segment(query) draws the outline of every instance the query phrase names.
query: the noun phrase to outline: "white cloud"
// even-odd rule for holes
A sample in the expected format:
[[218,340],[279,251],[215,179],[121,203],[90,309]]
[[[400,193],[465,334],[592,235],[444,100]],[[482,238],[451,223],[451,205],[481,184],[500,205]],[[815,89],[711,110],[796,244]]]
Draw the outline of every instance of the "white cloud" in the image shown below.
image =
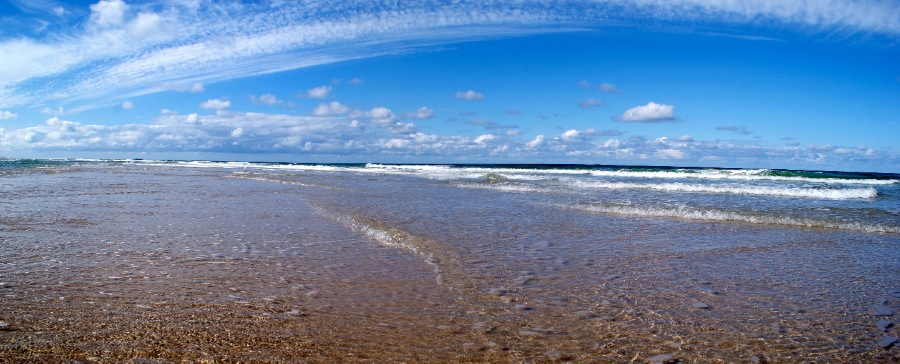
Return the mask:
[[398,124],[399,122],[396,117],[390,109],[383,107],[375,107],[365,114],[364,116],[370,119],[374,123],[383,126],[393,126]]
[[278,103],[279,101],[274,95],[270,94],[265,94],[259,97],[259,102],[265,104],[270,105],[274,105]]
[[665,159],[685,159],[685,153],[681,150],[666,148],[668,149],[661,149],[657,150],[656,155],[658,158]]
[[[265,3],[220,3],[202,7],[200,1],[164,1],[152,4],[136,3],[130,6],[121,0],[103,0],[90,6],[90,17],[86,22],[61,24],[60,37],[32,38],[24,34],[14,34],[0,42],[0,54],[4,54],[4,67],[0,68],[0,108],[39,104],[53,93],[61,92],[82,103],[105,104],[97,101],[128,93],[130,97],[161,91],[159,85],[165,82],[213,82],[355,59],[407,52],[418,44],[437,45],[462,39],[479,39],[555,31],[603,21],[618,21],[627,24],[655,21],[676,23],[712,21],[730,24],[775,24],[780,27],[814,32],[823,37],[865,39],[894,38],[900,33],[900,22],[892,2],[839,0],[816,2],[787,2],[771,0],[727,1],[680,0],[674,1],[649,0],[635,1],[615,0],[573,4],[561,2],[548,6],[534,6],[529,2],[468,2],[423,7],[417,2],[402,2],[382,7],[373,4],[370,11],[340,12],[318,2],[283,2],[278,7]],[[58,89],[34,87],[36,79],[43,81],[66,80]]]
[[349,106],[343,105],[336,101],[333,101],[329,103],[323,103],[319,104],[316,108],[312,110],[311,115],[316,116],[322,117],[327,116],[331,116],[348,113],[350,110]]
[[407,133],[413,133],[417,132],[416,128],[414,123],[403,123],[398,121],[389,127],[389,130],[394,133],[402,134]]
[[119,25],[123,23],[125,14],[129,6],[121,0],[101,0],[98,3],[90,5],[91,12],[90,17],[91,21],[96,25],[102,27],[106,27]]
[[629,122],[642,122],[647,123],[672,121],[676,120],[674,113],[674,105],[658,104],[654,102],[650,102],[646,105],[633,107],[625,111],[625,112],[621,117],[615,118],[615,120]]
[[526,143],[526,147],[531,148],[536,148],[541,145],[544,141],[545,138],[544,135],[537,135],[534,139]]
[[231,102],[227,100],[215,99],[210,99],[201,103],[200,107],[204,109],[223,110],[231,107]]
[[0,111],[0,120],[3,120],[16,119],[18,115],[17,114],[10,111],[3,110],[5,111]]
[[274,105],[280,105],[284,103],[284,101],[279,99],[272,94],[264,94],[260,96],[251,95],[250,98],[251,102],[273,106]]
[[423,106],[413,113],[411,112],[404,113],[403,116],[404,119],[419,119],[419,120],[432,118],[435,113],[432,109]]
[[352,78],[349,82],[350,84],[355,85],[359,85],[363,83],[364,82],[362,79],[358,78]]
[[320,86],[307,90],[306,94],[307,98],[323,99],[327,98],[332,90],[332,86]]
[[485,134],[479,136],[474,139],[474,142],[478,144],[483,144],[490,141],[497,139],[497,136],[492,134]]
[[617,139],[612,138],[614,139],[609,139],[602,144],[603,148],[610,148],[614,149],[618,148],[621,144],[621,142]]
[[484,95],[480,93],[476,92],[472,90],[468,90],[464,92],[456,92],[455,95],[456,98],[468,101],[482,100],[484,99]]
[[560,135],[560,139],[564,140],[565,141],[569,141],[577,139],[581,133],[577,130],[573,129],[567,131]]
[[389,124],[372,123],[375,127],[364,127],[350,115],[328,117],[233,112],[226,115],[162,115],[150,124],[100,125],[77,122],[54,117],[39,125],[15,129],[0,129],[0,151],[48,151],[55,155],[77,154],[81,151],[94,151],[112,154],[120,152],[130,155],[136,152],[191,153],[204,152],[252,153],[296,153],[323,156],[327,155],[352,156],[374,159],[415,156],[441,163],[482,158],[499,161],[514,161],[528,158],[565,163],[582,163],[586,160],[600,160],[621,164],[649,163],[695,165],[733,166],[776,165],[816,169],[853,163],[858,166],[900,165],[900,153],[861,146],[812,145],[808,146],[767,146],[751,141],[717,140],[688,142],[686,137],[671,139],[663,137],[653,138],[634,136],[624,139],[597,140],[597,136],[617,133],[609,130],[571,129],[552,139],[539,135],[530,140],[520,140],[518,135],[502,134],[485,134],[474,137],[428,134],[417,131],[412,123],[399,123],[388,108],[376,108],[357,114],[368,119],[375,117],[394,121]]
[[132,102],[128,101],[125,101],[120,104],[121,109],[126,110],[131,110],[134,108],[134,104]]
[[165,115],[171,115],[178,114],[178,112],[174,110],[166,109],[168,108],[164,108],[160,110],[160,114]]

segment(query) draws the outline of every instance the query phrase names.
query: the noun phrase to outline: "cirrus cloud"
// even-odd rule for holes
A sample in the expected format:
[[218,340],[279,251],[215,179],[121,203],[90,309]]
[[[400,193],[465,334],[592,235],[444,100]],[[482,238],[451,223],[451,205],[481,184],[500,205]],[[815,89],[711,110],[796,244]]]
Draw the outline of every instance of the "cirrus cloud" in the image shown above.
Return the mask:
[[[839,34],[858,38],[886,36],[892,44],[900,33],[900,19],[892,2],[839,0],[818,2],[784,2],[768,0],[751,0],[742,2],[689,0],[661,1],[638,1],[614,0],[571,4],[561,2],[546,6],[534,6],[537,2],[468,2],[423,6],[418,2],[373,3],[367,10],[348,12],[333,10],[353,5],[310,2],[280,2],[274,7],[268,3],[212,4],[196,1],[154,1],[129,4],[122,0],[103,0],[82,9],[71,8],[71,13],[89,13],[89,17],[60,24],[59,37],[15,36],[0,40],[0,54],[4,54],[4,67],[0,67],[0,108],[40,104],[56,91],[68,94],[67,102],[103,104],[103,100],[126,94],[131,97],[172,89],[159,85],[213,82],[349,60],[414,51],[416,45],[449,43],[465,39],[481,39],[582,28],[587,24],[605,24],[610,21],[638,24],[649,19],[677,25],[687,21],[724,23],[728,25],[776,24],[828,36]],[[55,90],[39,86],[50,83],[62,85]],[[608,92],[615,90],[600,84],[601,89]],[[47,10],[60,10],[48,3]],[[56,14],[70,13],[66,8]]]

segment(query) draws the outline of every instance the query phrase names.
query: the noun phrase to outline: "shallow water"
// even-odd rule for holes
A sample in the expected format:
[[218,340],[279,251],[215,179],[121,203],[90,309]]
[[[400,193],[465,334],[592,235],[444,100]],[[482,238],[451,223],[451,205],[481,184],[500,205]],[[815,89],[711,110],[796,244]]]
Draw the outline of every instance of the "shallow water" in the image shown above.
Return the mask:
[[[880,348],[875,343],[898,332],[895,326],[881,332],[874,323],[896,316],[874,316],[873,304],[900,311],[900,237],[897,233],[896,184],[887,179],[865,178],[850,182],[764,179],[747,182],[737,177],[679,177],[612,176],[606,171],[528,171],[491,168],[453,170],[438,166],[306,166],[147,162],[139,163],[73,163],[1,176],[0,295],[3,299],[0,357],[6,360],[285,361],[495,361],[643,362],[663,354],[693,362],[891,362],[900,359],[898,347]],[[721,180],[755,191],[821,189],[841,198],[732,193],[722,189]],[[585,183],[634,183],[669,186],[685,179],[706,190],[688,191],[649,187],[598,188]],[[874,188],[876,197],[852,198],[855,190]],[[721,215],[757,218],[711,218]]]

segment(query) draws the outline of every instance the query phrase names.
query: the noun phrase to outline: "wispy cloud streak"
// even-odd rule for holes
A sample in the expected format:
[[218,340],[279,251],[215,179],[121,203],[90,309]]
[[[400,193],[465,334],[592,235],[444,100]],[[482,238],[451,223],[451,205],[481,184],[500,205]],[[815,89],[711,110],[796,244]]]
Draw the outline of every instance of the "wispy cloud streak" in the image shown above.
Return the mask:
[[280,4],[192,1],[162,1],[158,3],[128,4],[121,0],[103,0],[89,8],[90,16],[81,18],[82,23],[73,22],[67,31],[44,37],[9,36],[0,40],[0,54],[5,54],[0,70],[0,109],[21,106],[44,107],[53,94],[69,95],[59,101],[73,111],[121,98],[171,90],[173,84],[202,84],[347,60],[412,51],[418,47],[474,39],[600,26],[608,21],[630,22],[650,18],[664,21],[739,24],[775,22],[804,31],[874,35],[896,39],[900,33],[900,18],[891,2],[873,1],[836,1],[819,2],[760,0],[742,2],[686,0],[590,1],[555,3],[547,7],[542,1],[498,2],[462,2],[451,5],[435,5],[421,1],[357,1],[314,3],[285,2]]

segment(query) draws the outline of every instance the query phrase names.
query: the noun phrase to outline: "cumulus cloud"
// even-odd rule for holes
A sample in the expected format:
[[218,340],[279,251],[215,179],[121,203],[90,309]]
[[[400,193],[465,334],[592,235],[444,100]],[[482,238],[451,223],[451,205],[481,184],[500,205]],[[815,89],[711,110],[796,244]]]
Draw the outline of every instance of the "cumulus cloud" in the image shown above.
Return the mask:
[[432,109],[423,106],[419,108],[416,112],[407,112],[403,114],[402,118],[407,119],[417,119],[421,120],[424,119],[428,119],[434,117],[435,113]]
[[10,111],[4,110],[5,111],[0,111],[0,120],[3,120],[16,119],[18,115],[17,114]]
[[210,99],[201,103],[200,107],[204,109],[221,110],[225,109],[230,108],[231,102],[227,100],[215,99]]
[[628,122],[633,122],[650,123],[675,121],[676,119],[674,112],[674,105],[657,104],[657,103],[650,101],[647,105],[637,106],[626,110],[621,117],[614,118],[614,120]]
[[125,101],[121,103],[120,106],[122,110],[131,110],[134,108],[134,104],[132,102],[128,101]]
[[184,122],[188,124],[197,124],[200,122],[200,118],[198,114],[196,113],[191,113],[184,118]]
[[473,140],[477,144],[484,144],[490,141],[494,140],[498,138],[496,135],[490,134],[486,134],[478,136]]
[[622,134],[621,132],[613,129],[607,130],[599,130],[592,128],[588,128],[583,130],[571,129],[566,131],[559,136],[558,139],[566,142],[579,141],[588,141],[600,136],[617,136]]
[[481,93],[476,92],[472,90],[468,90],[464,92],[460,91],[459,91],[455,93],[455,97],[463,100],[470,101],[483,100],[485,96]]
[[260,96],[251,95],[250,98],[251,102],[255,103],[268,105],[272,106],[276,105],[280,105],[284,103],[284,101],[279,99],[272,94],[264,94]]
[[564,140],[565,141],[569,141],[577,139],[581,134],[581,132],[577,130],[573,129],[569,130],[568,130],[560,135],[560,139]]
[[329,103],[323,103],[319,104],[316,108],[312,110],[311,115],[316,116],[322,117],[327,116],[331,116],[348,113],[350,110],[349,106],[344,105],[336,101],[333,101]]
[[534,139],[530,141],[525,144],[527,148],[536,148],[542,144],[543,144],[545,137],[544,135],[537,135]]
[[312,99],[324,99],[328,97],[332,90],[332,86],[322,86],[313,88],[306,91],[306,97]]
[[[900,157],[897,153],[860,146],[813,145],[807,146],[765,146],[753,141],[719,140],[698,140],[685,136],[674,138],[633,136],[626,138],[599,138],[604,135],[622,134],[616,131],[588,129],[568,129],[552,139],[542,134],[529,139],[519,139],[519,133],[488,133],[472,137],[428,134],[417,131],[412,123],[399,122],[389,109],[381,107],[342,116],[323,117],[259,113],[161,115],[154,122],[146,124],[104,125],[83,123],[51,116],[44,124],[14,129],[0,128],[0,151],[48,151],[57,152],[98,151],[107,153],[124,152],[129,155],[136,152],[193,153],[204,152],[259,153],[298,153],[316,155],[349,155],[377,159],[392,156],[417,156],[440,163],[477,158],[512,161],[529,158],[566,163],[582,163],[586,160],[602,160],[620,164],[676,162],[683,165],[745,166],[749,164],[785,165],[820,169],[852,163],[871,166],[899,165]],[[363,127],[356,117],[370,121],[370,127]]]
[[119,25],[123,23],[125,13],[129,6],[121,0],[101,0],[100,2],[90,5],[91,14],[90,15],[90,19],[93,24],[100,27],[107,27]]

